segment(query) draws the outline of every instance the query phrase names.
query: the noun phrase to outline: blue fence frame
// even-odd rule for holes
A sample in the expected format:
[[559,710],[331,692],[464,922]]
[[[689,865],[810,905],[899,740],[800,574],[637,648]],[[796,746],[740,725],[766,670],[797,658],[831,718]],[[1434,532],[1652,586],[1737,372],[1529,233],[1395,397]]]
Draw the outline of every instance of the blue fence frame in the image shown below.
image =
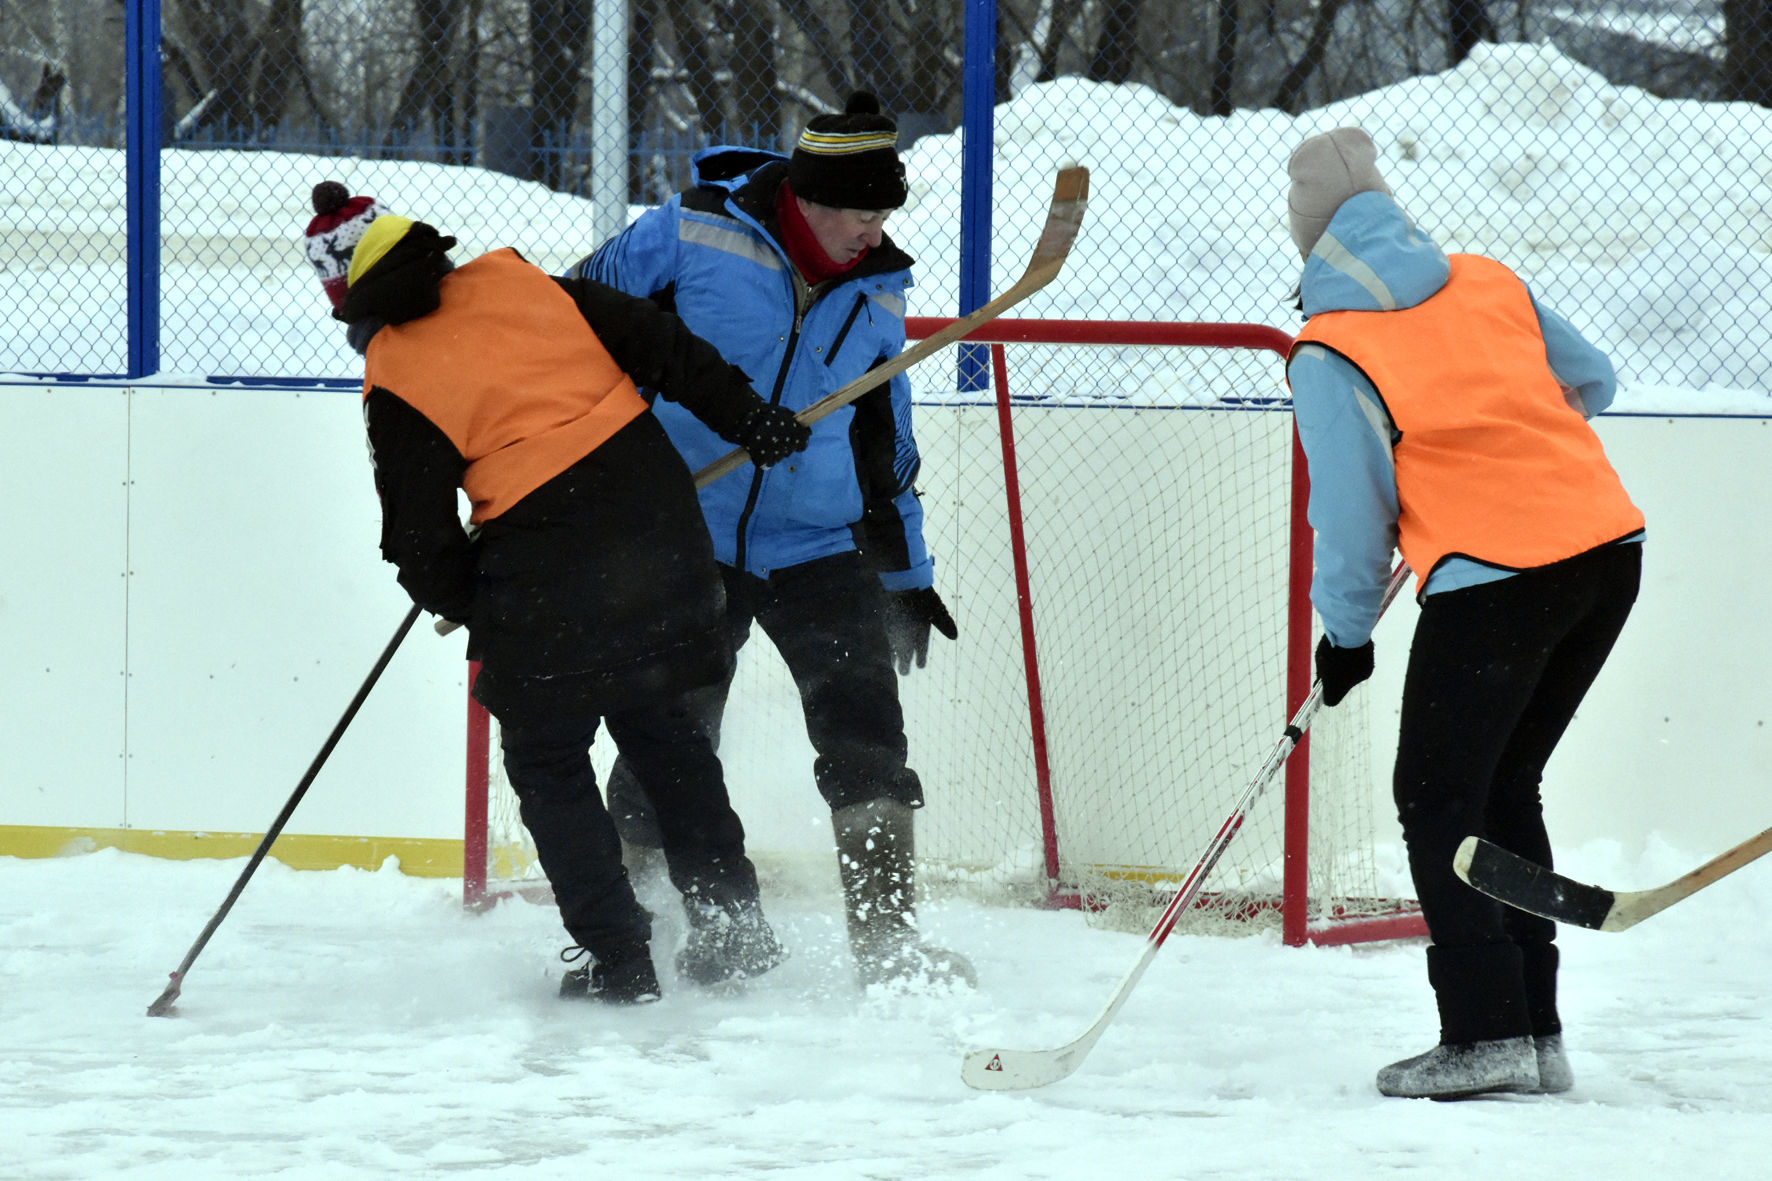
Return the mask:
[[[125,7],[125,81],[127,200],[127,303],[128,337],[125,378],[138,379],[160,371],[160,147],[162,143],[162,13],[160,0],[131,0]],[[997,0],[965,0],[962,136],[962,218],[959,247],[961,259],[956,315],[965,315],[990,300],[992,153],[994,141],[994,83]],[[988,358],[983,345],[961,348],[960,377],[961,389],[976,390],[988,387]]]

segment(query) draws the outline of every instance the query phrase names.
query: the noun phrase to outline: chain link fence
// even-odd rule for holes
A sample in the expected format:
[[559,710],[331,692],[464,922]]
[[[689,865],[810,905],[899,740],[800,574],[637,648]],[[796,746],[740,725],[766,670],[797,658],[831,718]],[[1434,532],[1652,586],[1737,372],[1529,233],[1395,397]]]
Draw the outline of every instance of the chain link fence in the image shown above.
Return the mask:
[[[1019,314],[1100,318],[1250,321],[1297,327],[1290,297],[1298,266],[1284,229],[1284,157],[1308,132],[1351,121],[1372,131],[1398,199],[1449,248],[1493,253],[1523,273],[1538,294],[1613,351],[1628,382],[1772,392],[1772,190],[1772,1],[1241,0],[729,0],[128,0],[159,20],[160,78],[125,90],[125,6],[115,0],[17,0],[0,6],[0,222],[6,251],[0,371],[118,374],[131,331],[124,110],[159,113],[158,306],[153,308],[161,372],[260,377],[341,377],[357,372],[298,249],[312,184],[330,178],[459,236],[464,256],[508,244],[551,271],[570,265],[630,215],[687,184],[690,154],[715,141],[788,150],[804,121],[865,87],[899,120],[913,196],[888,229],[919,260],[913,314],[955,314],[963,257],[988,258],[996,289],[1020,271],[1058,166],[1079,161],[1094,169],[1093,202],[1071,273]],[[995,98],[993,223],[988,240],[961,240],[960,175],[977,164],[960,131],[967,78]]]

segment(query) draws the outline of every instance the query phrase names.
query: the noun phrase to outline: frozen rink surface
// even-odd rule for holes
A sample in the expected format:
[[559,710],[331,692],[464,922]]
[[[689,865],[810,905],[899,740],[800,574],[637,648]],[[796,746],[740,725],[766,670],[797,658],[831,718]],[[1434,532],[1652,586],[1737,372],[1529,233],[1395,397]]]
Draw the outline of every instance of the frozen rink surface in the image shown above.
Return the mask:
[[[662,1003],[628,1011],[555,999],[562,936],[551,908],[511,901],[482,916],[462,911],[458,883],[381,871],[298,872],[267,860],[192,970],[172,1018],[144,1014],[243,868],[243,860],[170,862],[109,850],[48,860],[0,859],[0,1169],[6,1179],[145,1178],[567,1177],[840,1179],[1093,1178],[1351,1181],[1385,1177],[1619,1179],[1702,1175],[1715,1181],[1764,1177],[1772,1121],[1772,999],[1772,861],[1755,864],[1627,933],[1565,932],[1563,1013],[1577,1082],[1571,1094],[1438,1104],[1380,1098],[1371,1080],[1381,1064],[1428,1048],[1436,1033],[1420,944],[1288,950],[1273,936],[1171,939],[1100,1044],[1073,1077],[1032,1094],[973,1093],[958,1078],[961,1052],[981,1045],[1041,1048],[1069,1041],[1091,1023],[1142,949],[1142,936],[1090,928],[1081,915],[936,902],[923,908],[930,935],[971,955],[982,977],[978,992],[863,996],[853,987],[835,899],[785,898],[771,914],[794,958],[742,991],[710,992],[667,980]],[[1617,890],[1658,886],[1722,850],[1676,851],[1654,842],[1639,860],[1600,844],[1569,851],[1561,869]],[[666,968],[680,925],[661,920],[655,951]]]

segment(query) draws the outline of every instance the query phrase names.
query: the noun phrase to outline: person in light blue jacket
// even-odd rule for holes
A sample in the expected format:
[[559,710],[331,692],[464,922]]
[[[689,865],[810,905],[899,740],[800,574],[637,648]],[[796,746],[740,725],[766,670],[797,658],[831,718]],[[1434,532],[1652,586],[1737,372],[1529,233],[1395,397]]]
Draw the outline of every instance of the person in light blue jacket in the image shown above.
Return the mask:
[[1560,1093],[1573,1085],[1557,1002],[1559,955],[1551,921],[1503,907],[1463,883],[1453,871],[1453,854],[1466,835],[1481,836],[1539,865],[1552,864],[1540,790],[1545,767],[1625,624],[1639,589],[1644,521],[1587,420],[1611,403],[1616,379],[1608,357],[1532,294],[1519,276],[1497,260],[1466,253],[1447,254],[1402,211],[1377,170],[1375,143],[1359,128],[1345,127],[1307,138],[1289,159],[1288,222],[1301,258],[1300,308],[1309,319],[1294,341],[1287,366],[1299,436],[1310,469],[1309,521],[1317,533],[1312,598],[1325,628],[1315,659],[1325,705],[1335,706],[1374,670],[1373,638],[1393,550],[1416,572],[1420,608],[1404,681],[1393,791],[1416,893],[1430,934],[1426,971],[1441,1021],[1438,1045],[1377,1072],[1379,1092],[1396,1097],[1453,1099],[1494,1092]]
[[[913,814],[924,803],[921,782],[910,767],[896,677],[926,663],[931,628],[954,640],[958,628],[933,585],[934,563],[924,542],[909,380],[901,373],[817,422],[804,452],[765,470],[748,466],[700,488],[701,503],[726,584],[728,633],[735,648],[745,643],[755,622],[776,646],[799,686],[818,788],[831,809],[852,950],[863,986],[928,976],[971,981],[964,957],[921,942],[915,928]],[[900,354],[912,261],[884,232],[884,222],[908,198],[895,125],[870,94],[852,96],[843,114],[814,117],[789,157],[756,149],[712,146],[693,157],[693,187],[643,215],[567,272],[654,300],[720,349],[770,404],[799,412]],[[646,791],[624,759],[610,776],[610,804],[631,850],[657,846]],[[730,452],[730,444],[662,399],[653,409],[692,471]],[[730,680],[699,698],[700,723],[717,741]]]

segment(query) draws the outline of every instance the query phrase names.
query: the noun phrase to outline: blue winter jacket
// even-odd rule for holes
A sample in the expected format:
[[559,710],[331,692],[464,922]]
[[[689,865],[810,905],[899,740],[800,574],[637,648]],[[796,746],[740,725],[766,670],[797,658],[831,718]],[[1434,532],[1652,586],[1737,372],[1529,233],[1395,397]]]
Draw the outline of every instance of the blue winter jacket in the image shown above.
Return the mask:
[[[693,157],[694,187],[647,212],[568,271],[650,299],[677,315],[749,376],[759,395],[798,412],[902,351],[911,259],[885,238],[848,273],[809,288],[781,246],[774,203],[787,168],[785,156],[746,148],[712,147]],[[777,569],[859,548],[890,591],[931,586],[933,565],[922,536],[922,509],[913,486],[920,462],[911,427],[911,388],[902,374],[814,424],[807,449],[765,470],[748,465],[701,488],[700,499],[719,561],[763,578]],[[729,453],[733,447],[671,401],[656,400],[653,410],[693,471]]]
[[[1332,643],[1346,648],[1364,644],[1375,626],[1398,535],[1399,507],[1392,448],[1399,435],[1376,390],[1355,365],[1320,345],[1306,343],[1298,348],[1287,367],[1298,429],[1312,477],[1308,516],[1317,537],[1312,599]],[[1305,263],[1300,287],[1305,316],[1333,310],[1378,311],[1414,307],[1439,291],[1449,279],[1449,260],[1431,237],[1419,230],[1388,194],[1368,191],[1343,202]],[[1617,388],[1612,362],[1565,320],[1533,299],[1550,367],[1576,408],[1590,418],[1610,405]],[[1424,596],[1510,577],[1513,572],[1455,556],[1439,564],[1423,589]]]

